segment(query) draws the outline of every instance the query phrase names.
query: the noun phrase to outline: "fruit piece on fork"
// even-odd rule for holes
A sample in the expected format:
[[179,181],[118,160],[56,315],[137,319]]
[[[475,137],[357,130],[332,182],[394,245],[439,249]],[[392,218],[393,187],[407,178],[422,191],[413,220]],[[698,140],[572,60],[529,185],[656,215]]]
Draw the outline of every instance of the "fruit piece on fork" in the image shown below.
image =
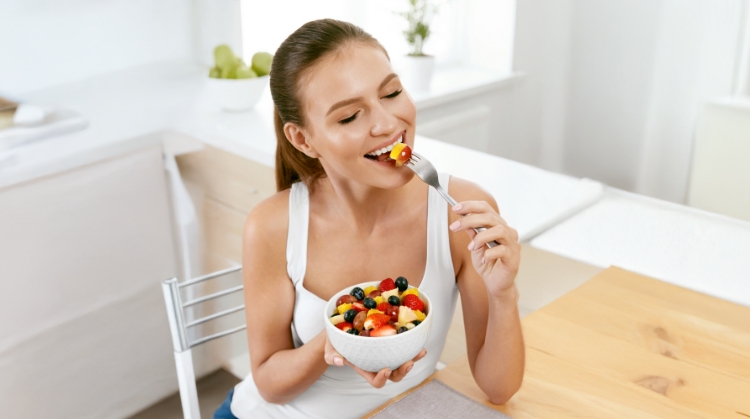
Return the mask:
[[396,161],[395,165],[398,167],[402,166],[410,160],[412,153],[410,147],[403,143],[397,143],[393,148],[389,156],[392,159]]

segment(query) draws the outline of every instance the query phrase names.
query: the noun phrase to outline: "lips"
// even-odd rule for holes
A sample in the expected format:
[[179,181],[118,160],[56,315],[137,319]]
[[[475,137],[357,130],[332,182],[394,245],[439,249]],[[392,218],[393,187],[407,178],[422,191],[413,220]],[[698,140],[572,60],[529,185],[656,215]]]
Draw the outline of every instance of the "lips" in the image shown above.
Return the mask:
[[396,144],[404,142],[405,136],[405,131],[403,131],[394,138],[383,144],[379,148],[375,148],[363,157],[373,160],[380,161],[386,161],[390,159],[389,154],[390,152]]

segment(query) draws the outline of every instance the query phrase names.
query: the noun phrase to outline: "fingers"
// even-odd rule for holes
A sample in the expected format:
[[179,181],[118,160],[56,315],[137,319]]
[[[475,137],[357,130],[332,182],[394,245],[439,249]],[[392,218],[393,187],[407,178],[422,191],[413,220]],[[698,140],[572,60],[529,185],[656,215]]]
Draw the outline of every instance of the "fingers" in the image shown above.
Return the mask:
[[350,366],[352,368],[360,375],[367,380],[369,384],[376,388],[382,388],[387,382],[388,378],[392,376],[392,372],[389,368],[385,368],[376,373],[366,371],[346,361],[346,365]]
[[330,342],[330,341],[326,336],[326,340],[324,354],[324,358],[325,362],[329,365],[341,366],[345,365],[345,359],[338,353]]
[[458,214],[465,215],[470,213],[474,214],[479,213],[491,213],[499,215],[490,204],[485,201],[465,201],[459,203],[452,208],[454,212]]
[[514,229],[508,226],[502,225],[498,225],[476,234],[472,239],[468,246],[468,250],[480,249],[487,243],[494,240],[500,245],[513,246],[518,245],[518,232]]
[[402,380],[413,368],[415,362],[419,361],[421,359],[426,355],[427,351],[423,348],[417,356],[412,360],[405,363],[397,369],[393,371],[393,372],[390,378],[391,381],[398,382]]
[[456,221],[448,227],[453,231],[468,230],[481,227],[491,228],[497,225],[506,225],[505,221],[497,214],[489,213],[473,213]]

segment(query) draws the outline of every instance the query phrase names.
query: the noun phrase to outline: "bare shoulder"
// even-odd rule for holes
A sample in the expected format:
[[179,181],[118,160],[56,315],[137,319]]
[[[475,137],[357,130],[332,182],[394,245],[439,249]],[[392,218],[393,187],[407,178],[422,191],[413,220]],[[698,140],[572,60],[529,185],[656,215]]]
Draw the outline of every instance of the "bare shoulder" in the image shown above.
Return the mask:
[[275,194],[255,205],[248,215],[245,222],[243,234],[245,240],[255,237],[265,237],[266,239],[277,238],[281,236],[286,240],[286,235],[288,228],[288,211],[290,190],[286,189]]
[[493,196],[485,189],[476,183],[451,175],[449,185],[449,193],[457,202],[470,201],[487,201],[497,212],[498,208],[497,203]]

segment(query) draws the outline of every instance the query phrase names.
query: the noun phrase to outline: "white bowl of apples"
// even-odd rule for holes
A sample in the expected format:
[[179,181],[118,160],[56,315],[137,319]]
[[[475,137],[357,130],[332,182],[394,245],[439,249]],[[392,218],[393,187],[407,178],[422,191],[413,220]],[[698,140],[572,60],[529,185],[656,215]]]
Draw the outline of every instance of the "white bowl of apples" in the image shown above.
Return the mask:
[[[348,287],[337,293],[327,303],[323,313],[328,337],[336,351],[354,365],[366,371],[377,372],[384,368],[395,369],[417,356],[424,347],[429,337],[432,319],[429,297],[415,288],[401,283],[402,287],[382,290],[382,284],[387,281],[395,282],[389,278],[383,281],[367,282]],[[399,299],[399,306],[388,304],[389,307],[397,307],[397,312],[377,313],[377,307],[373,309],[365,306],[365,302],[373,293],[369,290],[367,296],[353,295],[375,286],[381,302],[378,306],[392,297]],[[364,322],[361,313],[366,313]],[[423,310],[415,310],[409,307],[420,308]],[[382,316],[390,317],[389,321]],[[352,316],[355,310],[357,315]],[[373,302],[368,302],[371,307]]]
[[224,111],[237,112],[249,110],[255,107],[269,83],[269,74],[273,57],[270,53],[260,52],[253,55],[250,66],[247,66],[241,58],[237,57],[228,45],[218,45],[214,51],[215,66],[209,70],[208,85],[209,95],[213,103]]

